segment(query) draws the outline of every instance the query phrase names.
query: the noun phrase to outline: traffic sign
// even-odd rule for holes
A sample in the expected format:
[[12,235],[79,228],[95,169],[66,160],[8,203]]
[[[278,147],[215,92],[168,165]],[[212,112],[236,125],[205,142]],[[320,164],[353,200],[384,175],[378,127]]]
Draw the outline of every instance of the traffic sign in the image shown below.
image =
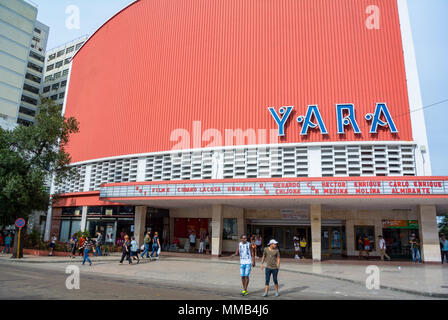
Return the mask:
[[23,218],[18,218],[15,223],[16,227],[21,228],[23,228],[25,226],[26,222]]

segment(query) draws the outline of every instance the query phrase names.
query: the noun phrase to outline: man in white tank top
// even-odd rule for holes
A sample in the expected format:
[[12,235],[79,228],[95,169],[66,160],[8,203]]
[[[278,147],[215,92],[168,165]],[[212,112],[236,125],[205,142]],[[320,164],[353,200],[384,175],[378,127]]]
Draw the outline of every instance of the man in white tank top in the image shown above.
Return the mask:
[[232,256],[240,255],[240,273],[242,280],[243,289],[241,295],[246,297],[248,294],[247,289],[249,282],[249,278],[252,266],[255,266],[255,256],[251,252],[250,244],[247,240],[247,235],[241,235],[241,241],[238,246],[235,253]]

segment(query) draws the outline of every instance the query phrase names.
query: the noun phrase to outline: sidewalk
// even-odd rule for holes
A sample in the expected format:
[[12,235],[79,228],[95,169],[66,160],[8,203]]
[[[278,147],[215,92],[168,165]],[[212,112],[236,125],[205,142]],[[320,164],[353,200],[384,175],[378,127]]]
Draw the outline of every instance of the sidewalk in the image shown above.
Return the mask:
[[[380,271],[380,282],[381,288],[428,297],[441,298],[448,298],[448,264],[415,264],[411,262],[391,262],[356,260],[345,260],[339,261],[333,260],[316,263],[310,259],[304,260],[285,259],[281,262],[281,272],[292,274],[307,275],[353,283],[365,287],[367,277],[371,274],[366,273],[366,268],[371,265],[377,266]],[[180,268],[184,270],[190,270],[194,273],[196,269],[214,269],[205,266],[205,264],[215,265],[239,265],[239,257],[223,257],[219,258],[204,255],[166,252],[162,252],[161,259],[169,268]],[[46,257],[26,256],[20,260],[10,259],[10,255],[0,255],[0,261],[4,262],[8,261],[12,263],[34,263],[38,264],[49,263],[80,263],[82,258],[71,259],[64,257]],[[118,253],[110,256],[94,257],[92,261],[96,263],[101,262],[93,272],[101,272],[107,274],[120,274],[119,267],[117,263],[122,255]],[[144,275],[149,272],[154,272],[159,265],[155,264],[150,266],[150,270],[144,270],[138,273]],[[167,274],[166,280],[171,280],[172,275],[166,268]],[[260,260],[256,259],[257,269],[260,265]],[[163,269],[158,273],[162,278]]]

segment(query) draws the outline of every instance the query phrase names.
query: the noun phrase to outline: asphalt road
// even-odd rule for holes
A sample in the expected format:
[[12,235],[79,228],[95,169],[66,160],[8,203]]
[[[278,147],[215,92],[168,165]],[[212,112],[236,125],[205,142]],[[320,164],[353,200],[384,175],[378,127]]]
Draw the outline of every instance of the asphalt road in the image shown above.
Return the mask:
[[[263,274],[257,270],[253,272],[249,288],[250,295],[244,299],[240,295],[239,266],[226,264],[214,264],[210,262],[184,262],[176,260],[168,260],[134,265],[120,265],[116,262],[107,261],[96,263],[91,267],[80,265],[79,261],[74,264],[80,267],[81,273],[80,290],[68,290],[65,285],[68,275],[65,270],[69,263],[19,263],[0,261],[0,299],[5,300],[27,299],[40,300],[76,300],[81,299],[94,300],[98,299],[112,300],[205,300],[262,299],[263,287]],[[363,299],[384,299],[388,300],[405,299],[429,299],[425,297],[385,289],[379,290],[369,290],[359,284],[333,279],[324,279],[316,276],[299,274],[284,271],[281,278],[280,289],[281,294],[280,298],[275,298],[272,293],[268,299],[303,300],[316,299]]]

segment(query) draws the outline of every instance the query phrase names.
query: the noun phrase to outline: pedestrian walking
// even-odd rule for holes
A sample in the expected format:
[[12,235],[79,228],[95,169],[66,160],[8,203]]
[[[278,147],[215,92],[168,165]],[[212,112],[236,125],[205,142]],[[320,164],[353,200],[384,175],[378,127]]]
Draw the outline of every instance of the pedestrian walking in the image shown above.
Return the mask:
[[[5,238],[4,240],[5,244],[5,248],[4,246],[2,253],[6,253],[9,254],[10,252],[12,241],[12,237],[10,232]],[[6,251],[7,249],[7,253]]]
[[305,238],[305,237],[302,236],[299,245],[300,243],[300,246],[302,254],[302,259],[305,259],[306,254],[307,242]]
[[132,264],[132,260],[130,256],[130,251],[131,243],[129,240],[129,236],[127,235],[124,236],[124,241],[122,247],[122,256],[120,262],[120,264],[122,264],[125,258],[129,261],[129,264]]
[[357,249],[359,252],[359,258],[361,259],[362,255],[363,257],[364,248],[364,244],[362,236],[361,235],[358,237],[357,244]]
[[149,258],[149,253],[151,241],[151,233],[152,232],[148,231],[144,239],[144,250],[141,256],[142,260],[143,259],[145,254],[146,254],[146,258]]
[[81,258],[84,254],[84,244],[86,240],[86,239],[84,235],[82,235],[79,240],[78,243],[79,255]]
[[210,248],[210,239],[209,234],[207,231],[205,238],[204,243],[205,241],[205,245],[206,255],[208,255]]
[[94,241],[89,237],[88,236],[85,240],[83,245],[84,253],[83,261],[82,265],[84,265],[86,261],[88,261],[90,266],[93,264],[89,258],[89,253],[94,247]]
[[418,262],[422,263],[420,252],[420,242],[419,238],[414,235],[416,234],[412,234],[409,243],[410,243],[412,258],[413,262],[417,263]]
[[189,238],[190,244],[190,250],[193,250],[193,253],[196,246],[196,235],[194,231],[193,230],[190,234]]
[[259,234],[257,234],[255,239],[255,243],[257,247],[257,255],[260,259],[262,255],[262,248],[263,244],[261,235]]
[[300,254],[300,242],[295,236],[294,239],[294,247],[295,255],[294,259],[300,259],[299,252]]
[[135,241],[135,237],[132,237],[131,240],[131,256],[133,260],[137,260],[137,265],[139,262],[139,254],[138,256],[139,250],[139,246],[136,240]]
[[247,238],[246,234],[241,236],[241,241],[237,247],[235,252],[232,256],[240,255],[240,277],[241,275],[243,289],[241,293],[242,296],[247,296],[248,294],[247,290],[249,282],[250,273],[252,267],[255,267],[255,257],[251,254],[251,250],[249,242],[248,243]]
[[96,245],[95,256],[102,256],[101,248],[100,245],[101,247],[102,238],[102,234],[101,232],[97,232]]
[[368,261],[369,257],[369,253],[371,249],[371,245],[370,240],[367,236],[365,236],[364,241],[364,251],[366,254],[366,258]]
[[266,260],[265,281],[265,291],[262,297],[267,297],[269,289],[271,274],[273,279],[276,291],[275,297],[279,297],[278,274],[280,266],[280,253],[277,247],[278,242],[273,239],[268,243],[268,247],[264,249],[264,251],[261,263],[261,269],[263,272],[263,264]]
[[78,242],[76,234],[73,234],[70,240],[71,250],[70,258],[72,259],[76,257],[77,242]]
[[445,236],[444,234],[441,234],[440,242],[441,246],[441,261],[443,265],[444,259],[445,257],[445,261],[448,263],[448,241]]
[[386,257],[390,262],[391,260],[391,258],[387,255],[386,250],[386,243],[382,235],[380,235],[378,236],[379,240],[379,246],[381,254],[381,260],[384,261],[384,257]]
[[49,246],[50,248],[49,256],[52,256],[53,254],[53,252],[55,248],[57,239],[56,234],[53,234],[51,238],[51,241]]
[[152,241],[152,251],[150,257],[151,261],[155,252],[156,255],[156,258],[158,261],[159,255],[160,242],[159,239],[158,232],[155,232]]

